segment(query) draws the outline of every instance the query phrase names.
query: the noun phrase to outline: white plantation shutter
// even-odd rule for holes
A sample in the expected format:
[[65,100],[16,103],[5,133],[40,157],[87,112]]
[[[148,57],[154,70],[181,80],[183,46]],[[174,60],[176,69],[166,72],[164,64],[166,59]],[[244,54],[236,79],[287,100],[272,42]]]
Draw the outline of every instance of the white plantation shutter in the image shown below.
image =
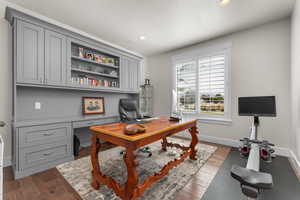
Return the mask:
[[227,43],[218,47],[202,48],[182,54],[173,57],[175,79],[174,84],[177,94],[177,109],[185,113],[196,114],[201,119],[210,120],[214,121],[216,118],[218,122],[224,120],[225,123],[231,121],[230,86],[231,43]]
[[196,79],[197,79],[196,73],[197,69],[196,66],[196,62],[189,62],[187,63],[181,64],[177,64],[176,67],[176,84],[177,100],[177,104],[178,110],[186,112],[194,112],[196,109],[196,100],[197,94],[196,87],[197,89],[196,83],[197,83]]
[[199,82],[198,84],[200,100],[200,112],[204,113],[217,114],[224,114],[224,107],[225,85],[225,68],[226,54],[219,54],[217,55],[209,56],[199,59]]

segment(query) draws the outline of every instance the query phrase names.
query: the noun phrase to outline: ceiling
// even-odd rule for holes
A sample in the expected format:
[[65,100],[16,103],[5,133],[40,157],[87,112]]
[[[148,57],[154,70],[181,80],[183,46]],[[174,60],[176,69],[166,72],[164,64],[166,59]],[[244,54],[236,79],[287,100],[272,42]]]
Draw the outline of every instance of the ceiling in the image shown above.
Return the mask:
[[[224,7],[219,6],[216,0],[83,0],[53,0],[49,1],[37,0],[7,0],[21,6],[86,32],[107,41],[144,55],[150,55],[159,53],[182,47],[233,32],[290,16],[295,0],[231,0],[230,4]],[[146,40],[139,40],[141,35],[146,36]]]

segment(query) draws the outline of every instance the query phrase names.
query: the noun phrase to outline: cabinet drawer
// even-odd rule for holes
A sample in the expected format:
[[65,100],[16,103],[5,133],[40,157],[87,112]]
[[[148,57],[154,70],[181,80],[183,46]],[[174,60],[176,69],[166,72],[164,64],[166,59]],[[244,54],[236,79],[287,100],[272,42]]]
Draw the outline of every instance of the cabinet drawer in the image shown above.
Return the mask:
[[21,148],[19,154],[20,152],[19,162],[20,160],[20,166],[21,170],[27,169],[36,166],[47,163],[66,157],[70,157],[72,152],[71,150],[71,146],[70,141],[61,141],[56,143],[37,146],[24,148]]
[[71,123],[60,123],[58,124],[35,126],[29,127],[19,128],[18,135],[19,133],[19,143],[21,147],[25,147],[29,146],[38,145],[56,142],[57,141],[65,140],[69,139],[71,142]]
[[73,122],[73,128],[79,128],[92,126],[101,124],[110,123],[116,122],[118,120],[117,116],[116,118],[109,118],[101,119],[91,120],[77,121]]

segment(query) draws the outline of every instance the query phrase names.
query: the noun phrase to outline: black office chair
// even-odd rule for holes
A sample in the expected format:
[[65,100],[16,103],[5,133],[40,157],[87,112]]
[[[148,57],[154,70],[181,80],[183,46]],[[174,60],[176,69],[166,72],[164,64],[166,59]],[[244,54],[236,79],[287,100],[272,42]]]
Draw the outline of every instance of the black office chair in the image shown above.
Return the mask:
[[[142,117],[138,110],[137,101],[134,99],[120,99],[119,104],[119,112],[120,118],[122,122],[133,123],[141,123],[135,120],[139,119],[142,119]],[[148,157],[152,157],[152,153],[149,147],[144,147],[137,150],[140,152],[149,154],[148,155]],[[123,151],[120,153],[122,154],[125,152]]]

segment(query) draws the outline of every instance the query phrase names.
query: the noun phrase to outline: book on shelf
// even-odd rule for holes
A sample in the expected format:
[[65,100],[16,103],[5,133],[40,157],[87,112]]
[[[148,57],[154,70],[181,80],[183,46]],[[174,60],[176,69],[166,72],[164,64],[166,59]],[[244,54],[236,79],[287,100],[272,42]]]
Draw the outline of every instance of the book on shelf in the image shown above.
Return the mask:
[[118,82],[116,81],[112,81],[99,79],[99,80],[94,78],[82,77],[72,77],[71,80],[72,83],[82,85],[93,86],[98,87],[96,86],[109,87],[118,87]]
[[119,59],[115,57],[111,56],[104,55],[100,53],[96,52],[92,50],[88,50],[88,49],[82,47],[78,47],[78,55],[74,55],[71,57],[77,58],[75,57],[82,59],[90,60],[100,64],[111,65],[109,66],[118,67],[119,65]]

